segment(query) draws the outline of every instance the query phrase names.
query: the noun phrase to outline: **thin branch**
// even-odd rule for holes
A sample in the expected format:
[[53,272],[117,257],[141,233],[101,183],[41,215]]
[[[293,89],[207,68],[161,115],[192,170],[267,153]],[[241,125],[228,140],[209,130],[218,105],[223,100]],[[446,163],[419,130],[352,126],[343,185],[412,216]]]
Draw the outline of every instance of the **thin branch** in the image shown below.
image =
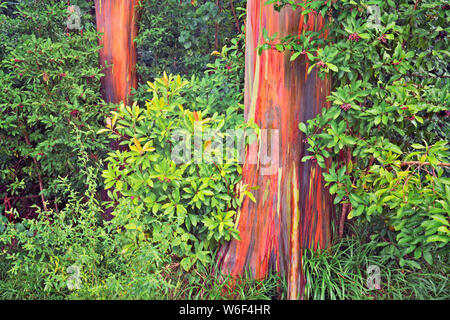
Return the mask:
[[233,3],[233,0],[228,1],[230,2],[230,7],[234,18],[237,31],[239,34],[241,31],[239,21],[238,17],[237,17]]
[[339,236],[343,236],[344,229],[344,225],[346,218],[348,214],[351,210],[352,208],[351,203],[344,203],[342,207],[342,211],[339,224]]
[[[43,194],[43,183],[41,175],[39,171],[39,167],[40,167],[39,163],[35,157],[32,157],[38,177],[40,192],[41,201],[43,206],[44,211],[48,211],[47,208],[44,195]],[[24,131],[24,136],[26,143],[30,146],[32,146],[27,133],[25,132]]]
[[[403,162],[400,164],[402,167],[405,166],[410,166],[416,165],[425,166],[429,166],[432,164],[428,162],[424,162],[422,163],[419,161],[406,161],[408,162]],[[450,167],[450,163],[446,163],[440,162],[436,164],[437,166],[446,167]]]

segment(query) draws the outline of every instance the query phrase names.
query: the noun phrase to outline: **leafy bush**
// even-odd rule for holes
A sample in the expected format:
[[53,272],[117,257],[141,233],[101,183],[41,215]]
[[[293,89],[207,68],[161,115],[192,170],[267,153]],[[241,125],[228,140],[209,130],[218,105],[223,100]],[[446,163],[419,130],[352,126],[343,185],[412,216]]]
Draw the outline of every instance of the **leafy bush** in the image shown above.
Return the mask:
[[[332,70],[334,87],[329,100],[332,106],[314,119],[299,125],[309,146],[310,155],[305,156],[301,161],[317,161],[320,166],[325,168],[325,159],[332,158],[334,162],[324,174],[330,193],[335,195],[334,203],[342,206],[340,230],[342,234],[344,218],[358,218],[360,222],[369,222],[368,227],[379,219],[385,225],[372,236],[386,242],[386,253],[401,257],[400,265],[421,266],[410,258],[424,257],[431,264],[434,250],[446,248],[450,238],[449,223],[450,202],[448,135],[449,89],[447,61],[449,7],[440,1],[398,1],[313,1],[296,5],[289,1],[268,1],[280,5],[302,6],[304,14],[314,11],[328,17],[330,23],[326,27],[329,32],[326,40],[316,32],[306,31],[298,37],[293,35],[279,39],[278,49],[294,51],[291,60],[304,56],[310,63],[309,72],[315,67],[322,77]],[[388,238],[392,231],[396,232],[394,241]]]
[[[164,72],[164,77],[148,83],[153,99],[146,101],[146,108],[140,108],[136,102],[131,107],[122,105],[117,112],[112,112],[112,118],[108,120],[107,128],[99,131],[109,133],[110,138],[119,140],[121,145],[127,146],[126,150],[109,153],[107,160],[107,169],[103,173],[107,189],[114,187],[114,191],[109,191],[109,197],[114,200],[108,205],[113,208],[114,222],[122,232],[125,251],[143,242],[149,242],[159,246],[161,250],[181,259],[181,266],[188,271],[194,263],[206,265],[211,261],[211,255],[220,241],[238,237],[235,221],[236,210],[242,201],[245,194],[250,194],[245,186],[235,187],[239,182],[241,169],[235,155],[227,152],[223,155],[223,139],[228,132],[223,131],[227,117],[215,113],[208,118],[203,111],[191,111],[186,108],[190,101],[185,100],[181,95],[182,88],[188,84],[178,76],[167,76]],[[194,145],[193,151],[191,145],[192,141]]]
[[2,198],[16,196],[10,203],[5,200],[6,210],[15,205],[23,215],[35,195],[41,194],[44,199],[55,205],[65,202],[59,196],[56,180],[58,176],[68,177],[75,190],[83,190],[83,185],[73,147],[76,136],[73,124],[79,129],[89,134],[81,136],[90,156],[90,163],[96,163],[103,150],[107,149],[106,140],[95,136],[95,132],[100,128],[100,124],[109,108],[100,98],[100,83],[101,71],[98,66],[98,40],[95,27],[87,18],[82,20],[84,30],[66,31],[67,5],[58,1],[47,1],[38,4],[33,1],[23,1],[10,8],[16,10],[0,16],[2,27],[0,36],[3,40],[0,67],[0,109],[2,116],[0,120],[0,135],[2,142],[0,149],[0,194]]
[[89,156],[82,142],[82,132],[76,129],[77,135],[75,149],[78,155],[78,162],[86,187],[85,192],[80,194],[74,190],[66,178],[61,178],[57,181],[62,190],[67,193],[68,203],[60,212],[38,210],[39,215],[34,219],[25,219],[18,223],[8,222],[4,216],[0,216],[0,271],[3,268],[2,281],[0,287],[1,297],[9,299],[59,299],[64,298],[87,299],[155,299],[170,288],[169,284],[161,275],[169,261],[162,256],[157,246],[142,246],[138,249],[123,252],[116,234],[114,224],[105,222],[101,217],[102,210],[95,196],[99,181],[98,169],[89,165]]
[[[11,298],[25,296],[43,298],[54,297],[55,294],[67,294],[69,291],[67,287],[68,273],[68,268],[73,265],[83,271],[79,275],[81,280],[85,281],[90,278],[96,264],[101,262],[102,258],[113,248],[104,228],[99,225],[99,218],[100,208],[95,198],[96,180],[96,173],[94,167],[88,167],[82,176],[86,179],[87,187],[83,196],[78,195],[72,188],[67,178],[60,178],[58,182],[68,195],[69,200],[65,208],[56,214],[53,210],[44,212],[38,207],[38,216],[34,219],[25,219],[20,222],[13,223],[1,216],[4,220],[0,232],[0,264],[8,264],[7,273],[7,278],[14,278],[22,282],[21,284],[15,283],[16,294],[4,286],[1,291],[11,295],[2,298]],[[80,167],[86,166],[88,162],[87,154],[83,146],[79,135],[77,145],[84,149],[79,150],[83,155],[79,162]],[[2,285],[9,285],[6,280]]]
[[239,7],[245,7],[245,1],[234,1],[233,9],[228,2],[217,2],[208,0],[190,1],[169,0],[143,1],[140,10],[141,17],[139,22],[140,32],[136,40],[138,51],[138,72],[141,79],[150,80],[160,75],[165,71],[173,74],[188,75],[199,74],[205,70],[205,66],[212,61],[211,52],[227,44],[229,40],[241,31],[236,28],[236,20],[241,27],[242,23],[237,15]]
[[244,71],[245,71],[244,60],[245,37],[243,33],[231,39],[231,46],[224,46],[220,51],[213,51],[212,54],[215,58],[214,63],[207,64],[207,69],[202,76],[194,75],[181,93],[186,100],[191,101],[191,110],[196,111],[200,110],[212,114],[216,112],[227,116],[226,128],[236,128],[243,120],[243,87]]

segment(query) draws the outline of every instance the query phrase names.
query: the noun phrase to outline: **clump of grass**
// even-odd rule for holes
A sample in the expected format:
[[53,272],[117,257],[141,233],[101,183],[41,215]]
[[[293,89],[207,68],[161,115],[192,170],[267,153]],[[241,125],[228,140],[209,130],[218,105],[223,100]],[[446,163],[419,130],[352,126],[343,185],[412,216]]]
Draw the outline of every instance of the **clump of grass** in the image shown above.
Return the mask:
[[285,279],[278,274],[272,273],[266,277],[261,279],[256,279],[249,270],[239,277],[223,274],[215,263],[211,263],[209,267],[202,270],[194,269],[189,273],[183,272],[180,268],[173,274],[172,281],[175,284],[166,299],[212,300],[221,300],[225,299],[242,300],[279,300],[285,298],[286,286]]
[[[432,266],[424,261],[420,262],[421,269],[413,270],[409,268],[399,268],[396,260],[379,254],[376,243],[362,243],[355,238],[350,237],[339,240],[333,247],[322,250],[306,250],[302,258],[302,262],[306,284],[305,288],[304,299],[323,300],[354,300],[393,299],[397,300],[416,299],[449,299],[448,270],[448,263],[441,256],[434,259],[441,262]],[[367,281],[370,275],[367,271],[369,266],[378,266],[380,273],[380,289],[369,289]]]

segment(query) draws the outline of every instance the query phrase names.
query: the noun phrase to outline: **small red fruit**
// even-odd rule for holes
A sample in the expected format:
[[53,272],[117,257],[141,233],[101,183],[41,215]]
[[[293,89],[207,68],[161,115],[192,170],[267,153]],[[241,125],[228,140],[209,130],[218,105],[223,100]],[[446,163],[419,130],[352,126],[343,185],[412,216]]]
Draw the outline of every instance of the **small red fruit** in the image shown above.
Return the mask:
[[380,42],[384,43],[388,42],[387,41],[385,37],[385,34],[383,34],[383,35],[377,38]]
[[346,104],[342,104],[341,107],[342,110],[347,111],[351,108],[351,104],[347,103]]
[[354,41],[356,42],[360,40],[360,35],[359,37],[358,33],[352,33],[348,38],[349,40]]
[[321,68],[325,68],[326,66],[326,65],[323,61],[319,61],[317,64],[318,67]]

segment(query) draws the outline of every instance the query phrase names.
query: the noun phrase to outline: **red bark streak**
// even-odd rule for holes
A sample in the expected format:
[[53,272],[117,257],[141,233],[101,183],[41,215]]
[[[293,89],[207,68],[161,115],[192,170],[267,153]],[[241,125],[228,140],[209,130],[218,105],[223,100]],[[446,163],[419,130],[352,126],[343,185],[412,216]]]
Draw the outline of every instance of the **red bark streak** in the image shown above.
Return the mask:
[[114,64],[104,71],[105,75],[102,79],[103,94],[106,101],[116,103],[126,100],[130,94],[132,88],[136,88],[137,84],[136,69],[136,47],[134,40],[137,34],[137,27],[136,23],[137,19],[135,9],[140,0],[95,0],[97,27],[97,31],[104,34],[100,39],[100,43],[103,47],[100,52],[100,64],[105,67],[105,59],[109,65]]
[[[252,186],[259,185],[259,189],[253,192],[256,199],[256,204],[247,197],[243,203],[238,224],[241,240],[234,240],[222,247],[219,253],[220,265],[223,273],[239,276],[248,268],[256,278],[261,278],[273,269],[288,277],[289,285],[289,298],[296,299],[303,290],[304,282],[301,278],[301,249],[320,246],[322,249],[328,245],[331,235],[330,220],[333,208],[330,195],[323,187],[324,183],[320,167],[310,162],[300,163],[301,158],[307,154],[307,146],[301,142],[304,138],[298,128],[298,123],[314,117],[324,107],[329,107],[326,97],[331,89],[329,80],[320,80],[314,69],[310,75],[306,75],[308,66],[304,55],[291,62],[289,52],[280,53],[274,50],[265,50],[259,58],[255,49],[262,41],[262,28],[266,27],[269,35],[279,32],[280,37],[298,32],[305,28],[319,31],[324,25],[321,17],[314,14],[309,15],[306,25],[299,11],[294,12],[289,6],[278,13],[270,6],[263,6],[264,0],[249,0],[247,4],[246,45],[245,114],[247,120],[254,119],[261,129],[277,129],[280,137],[268,151],[261,147],[258,164],[251,164],[259,147],[258,142],[249,147],[246,164],[243,169],[243,183]],[[265,152],[272,158],[270,163],[262,164],[262,156]]]

